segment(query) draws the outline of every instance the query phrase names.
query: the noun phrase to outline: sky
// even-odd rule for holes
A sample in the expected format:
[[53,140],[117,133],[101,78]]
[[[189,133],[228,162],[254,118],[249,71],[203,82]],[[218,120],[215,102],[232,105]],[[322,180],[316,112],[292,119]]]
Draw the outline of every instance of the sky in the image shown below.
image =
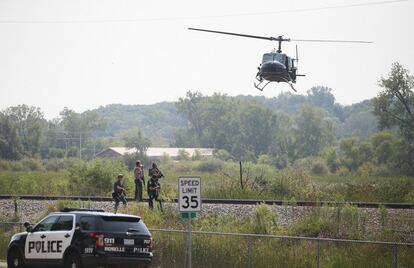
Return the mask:
[[[261,95],[272,97],[291,90],[288,84],[272,83],[262,93],[252,86],[263,53],[270,52],[277,44],[269,41],[213,34],[186,30],[191,27],[267,36],[280,36],[301,39],[338,39],[375,41],[372,44],[306,43],[283,43],[283,52],[294,56],[296,44],[299,50],[299,71],[307,77],[299,77],[296,86],[299,94],[304,94],[313,86],[321,85],[330,87],[338,102],[346,105],[374,97],[381,91],[377,81],[389,73],[392,63],[397,61],[414,73],[414,0],[395,1],[367,0],[293,0],[289,1],[263,0],[250,1],[222,0],[197,1],[191,0],[162,1],[112,0],[0,0],[0,110],[19,104],[26,104],[41,107],[47,119],[56,117],[65,106],[80,112],[113,103],[130,104],[149,104],[165,101],[175,101],[190,90],[197,90],[208,96],[216,92],[231,95]],[[356,5],[352,7],[340,7],[345,5]]]

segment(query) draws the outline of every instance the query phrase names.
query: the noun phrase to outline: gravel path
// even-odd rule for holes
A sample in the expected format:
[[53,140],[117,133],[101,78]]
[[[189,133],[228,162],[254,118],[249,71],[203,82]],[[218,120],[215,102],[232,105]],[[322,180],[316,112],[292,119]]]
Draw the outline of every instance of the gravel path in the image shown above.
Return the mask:
[[[404,233],[408,241],[414,242],[414,210],[410,210],[386,209],[387,217],[386,223],[383,223],[381,210],[376,208],[358,208],[358,215],[364,215],[365,222],[364,225],[368,233],[374,233],[381,228],[384,224],[390,229],[397,230]],[[228,215],[238,217],[246,217],[250,218],[254,217],[255,209],[255,205],[242,205],[220,204],[203,204],[201,216],[210,214],[223,215]],[[293,223],[314,212],[318,208],[313,207],[277,206],[271,206],[277,216],[278,225],[288,225]],[[21,222],[27,221],[32,222],[46,209],[56,201],[24,200],[18,200],[18,209]],[[14,215],[14,204],[13,200],[0,200],[0,218],[9,219]],[[103,209],[107,211],[113,211],[113,202],[93,202],[93,207],[97,209]],[[167,203],[164,207],[174,210],[178,213],[178,208],[176,203]],[[330,208],[333,210],[336,208]]]

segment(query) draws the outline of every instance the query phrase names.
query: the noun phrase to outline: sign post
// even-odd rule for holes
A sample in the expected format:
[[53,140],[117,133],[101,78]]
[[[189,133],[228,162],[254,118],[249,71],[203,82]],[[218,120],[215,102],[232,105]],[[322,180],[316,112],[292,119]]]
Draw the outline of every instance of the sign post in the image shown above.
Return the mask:
[[178,183],[179,199],[178,197],[179,210],[183,218],[187,218],[188,222],[188,242],[187,252],[188,260],[187,267],[191,268],[192,264],[192,218],[196,216],[196,212],[199,212],[201,209],[201,177],[180,177]]

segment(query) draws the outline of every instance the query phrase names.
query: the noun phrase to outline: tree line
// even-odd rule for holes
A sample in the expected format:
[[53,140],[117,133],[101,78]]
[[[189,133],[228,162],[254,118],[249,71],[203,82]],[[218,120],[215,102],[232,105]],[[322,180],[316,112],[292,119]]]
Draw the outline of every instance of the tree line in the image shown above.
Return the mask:
[[377,118],[379,132],[375,132],[368,137],[362,136],[355,132],[344,138],[338,135],[339,126],[346,116],[347,111],[335,103],[335,99],[328,87],[315,87],[308,91],[309,101],[301,105],[296,113],[288,113],[275,111],[260,98],[239,98],[218,94],[211,96],[204,96],[199,92],[188,92],[185,98],[180,98],[176,109],[189,121],[189,126],[176,134],[175,146],[195,146],[217,148],[224,150],[219,153],[225,157],[243,161],[265,161],[282,168],[301,159],[316,158],[327,164],[331,173],[340,170],[355,171],[362,167],[368,169],[380,167],[381,172],[396,172],[404,174],[414,174],[414,97],[413,92],[414,78],[399,64],[395,62],[388,77],[380,79],[379,86],[383,89],[373,101],[372,115]]
[[388,76],[379,81],[381,91],[376,98],[348,106],[337,104],[330,88],[320,86],[311,88],[306,95],[297,95],[285,93],[273,98],[254,96],[240,96],[232,97],[218,93],[211,96],[204,96],[196,91],[192,91],[175,103],[163,103],[152,105],[110,105],[81,113],[65,108],[60,112],[59,117],[51,120],[46,120],[40,108],[24,105],[10,107],[0,112],[0,158],[14,160],[26,157],[49,158],[77,157],[92,158],[94,154],[109,146],[124,146],[138,148],[142,155],[149,145],[187,147],[209,147],[218,149],[216,155],[221,158],[242,161],[264,162],[283,168],[294,163],[310,159],[320,162],[332,172],[353,171],[363,168],[368,169],[372,166],[386,170],[394,170],[404,174],[412,174],[414,165],[413,96],[413,76],[399,64],[395,62]]

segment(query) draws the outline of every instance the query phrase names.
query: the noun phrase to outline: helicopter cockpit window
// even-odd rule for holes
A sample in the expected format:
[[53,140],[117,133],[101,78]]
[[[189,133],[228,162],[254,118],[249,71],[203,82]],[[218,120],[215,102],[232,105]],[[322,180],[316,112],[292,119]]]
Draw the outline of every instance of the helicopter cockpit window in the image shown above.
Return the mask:
[[286,55],[285,54],[273,53],[267,53],[263,55],[263,62],[276,61],[280,62],[285,63],[286,57]]

